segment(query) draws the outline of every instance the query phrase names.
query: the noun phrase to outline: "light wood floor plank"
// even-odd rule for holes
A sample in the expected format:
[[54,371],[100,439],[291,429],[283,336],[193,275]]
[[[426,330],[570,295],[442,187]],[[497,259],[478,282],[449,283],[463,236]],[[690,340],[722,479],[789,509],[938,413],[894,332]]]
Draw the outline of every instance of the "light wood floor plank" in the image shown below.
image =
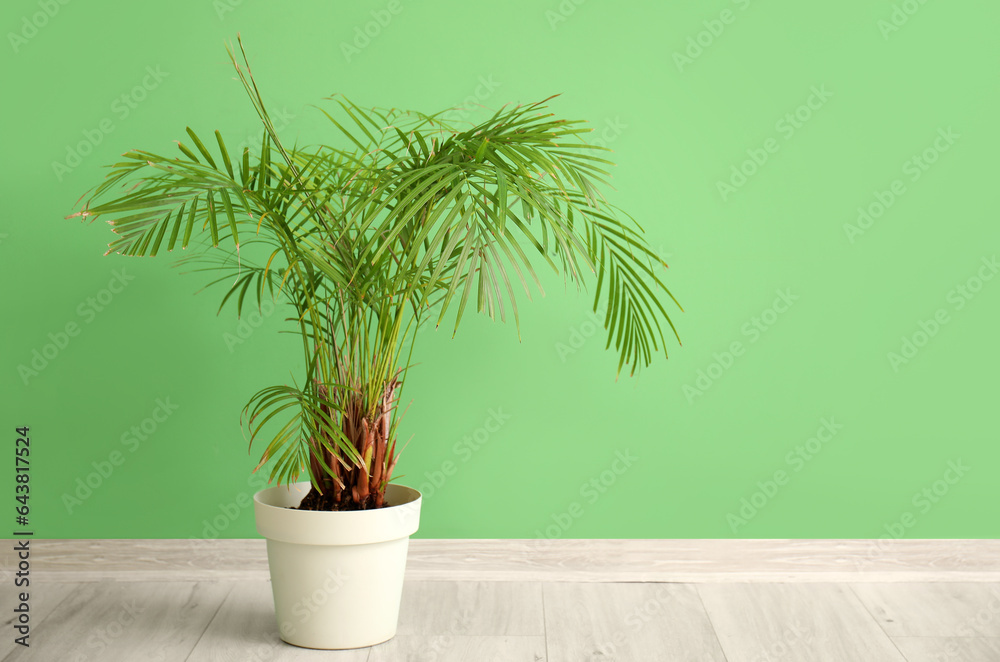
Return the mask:
[[748,662],[772,658],[792,660],[796,662],[905,662],[903,657],[847,586],[828,584],[758,584],[703,584],[697,587],[729,662]]
[[457,636],[427,637],[398,635],[392,640],[372,648],[369,662],[545,662],[545,638],[540,636]]
[[542,607],[542,586],[538,583],[508,582],[421,582],[407,581],[404,585],[398,634],[427,636],[486,635],[545,635]]
[[963,637],[989,637],[1000,638],[1000,583],[906,583],[902,584],[852,584],[851,586],[862,602],[890,636]]
[[[313,651],[284,644],[277,638],[269,582],[132,582],[42,585],[32,597],[32,648],[6,648],[0,658],[14,662],[41,660],[132,662],[303,662],[325,660],[352,662],[509,662],[615,662],[691,660],[697,662],[846,662],[997,662],[1000,658],[1000,636],[992,636],[1000,624],[1000,586],[983,583],[870,584],[756,583],[681,585],[676,584],[425,582],[407,582],[397,638],[375,648],[352,651]],[[15,605],[12,590],[0,594],[0,609],[9,610]],[[539,597],[543,627],[539,632]]]
[[227,583],[156,582],[148,583],[82,584],[57,606],[32,634],[30,649],[19,647],[4,658],[4,662],[49,660],[64,662],[107,661],[178,662],[186,658],[232,587]]
[[548,662],[626,662],[652,660],[688,660],[700,662],[725,662],[725,658],[693,586],[672,584],[550,583],[543,586]]
[[907,662],[997,662],[1000,658],[1000,638],[945,638],[923,637],[894,637],[893,641],[906,658]]
[[296,647],[283,642],[279,637],[276,624],[270,583],[262,581],[240,582],[230,592],[185,662],[310,662],[320,660],[335,662],[367,662],[369,654],[368,649],[341,651],[319,651]]
[[21,635],[13,629],[20,615],[12,610],[20,604],[19,595],[23,592],[28,592],[29,637],[27,641],[30,645],[38,639],[34,634],[37,628],[68,595],[78,588],[79,584],[46,584],[42,585],[32,584],[27,587],[17,587],[13,585],[13,576],[5,584],[0,596],[0,609],[3,615],[3,623],[0,629],[4,634],[0,641],[0,659],[21,646],[13,640]]
[[[894,582],[901,581],[1000,582],[1000,540],[453,540],[413,539],[410,544],[407,577],[419,581],[627,581],[699,583],[736,582]],[[33,540],[33,567],[40,582],[105,581],[194,581],[267,580],[268,573],[264,540]],[[0,550],[1,567],[11,568],[14,561],[11,550]]]

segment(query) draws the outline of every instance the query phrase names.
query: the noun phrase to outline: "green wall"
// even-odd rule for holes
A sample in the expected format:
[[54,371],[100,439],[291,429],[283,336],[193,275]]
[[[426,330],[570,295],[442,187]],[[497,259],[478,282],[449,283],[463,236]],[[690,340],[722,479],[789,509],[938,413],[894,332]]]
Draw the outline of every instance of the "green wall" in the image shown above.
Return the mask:
[[[362,104],[432,110],[480,102],[489,108],[562,94],[551,106],[561,115],[588,119],[616,155],[614,201],[638,217],[670,264],[666,280],[687,310],[677,318],[684,345],[636,379],[615,379],[616,358],[593,333],[588,296],[549,281],[548,296],[523,307],[523,341],[507,326],[471,318],[454,341],[447,333],[426,333],[405,396],[413,401],[403,427],[413,438],[396,471],[426,492],[421,537],[997,537],[1000,533],[997,431],[997,185],[1000,4],[962,0],[805,3],[788,0],[490,2],[179,0],[157,3],[10,0],[3,4],[4,144],[0,261],[3,271],[2,416],[12,455],[16,425],[32,431],[32,527],[40,538],[256,536],[248,496],[260,487],[237,418],[250,394],[301,370],[293,337],[280,335],[281,313],[239,322],[231,310],[215,317],[218,293],[195,294],[203,280],[170,267],[174,260],[103,257],[108,228],[62,219],[117,155],[133,147],[168,152],[187,124],[204,134],[220,127],[230,145],[259,136],[251,108],[229,68],[223,43],[241,33],[283,136],[309,143],[332,139],[313,103],[337,91]],[[4,472],[3,493],[13,498],[12,472]],[[50,358],[30,375],[35,350]]]

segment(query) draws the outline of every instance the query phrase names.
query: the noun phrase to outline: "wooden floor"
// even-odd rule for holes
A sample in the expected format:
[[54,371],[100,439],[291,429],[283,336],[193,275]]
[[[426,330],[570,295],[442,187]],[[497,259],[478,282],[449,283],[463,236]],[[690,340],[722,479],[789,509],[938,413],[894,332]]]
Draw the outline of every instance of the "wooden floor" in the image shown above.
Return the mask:
[[[303,650],[278,640],[269,582],[255,568],[233,569],[220,561],[236,549],[259,550],[259,541],[220,541],[188,549],[189,541],[36,541],[32,549],[31,648],[13,644],[14,590],[4,589],[0,603],[5,623],[0,648],[1,660],[169,662],[272,662],[316,660],[384,662],[598,662],[693,661],[704,662],[1000,662],[1000,580],[996,575],[996,541],[923,541],[931,547],[887,550],[897,571],[856,568],[850,580],[823,581],[843,574],[839,556],[828,554],[833,541],[815,545],[816,557],[808,563],[802,555],[798,575],[775,567],[773,577],[723,556],[686,581],[621,581],[621,573],[640,568],[633,550],[648,550],[649,541],[576,541],[575,548],[593,546],[591,554],[568,560],[550,581],[538,576],[537,560],[512,554],[519,541],[471,541],[414,541],[410,566],[438,567],[450,553],[451,570],[415,572],[405,585],[398,634],[393,640],[370,649],[340,652]],[[571,572],[584,556],[589,557],[590,574],[575,582]],[[661,560],[669,561],[679,547],[682,541],[661,541]],[[531,543],[542,558],[567,541],[552,541],[549,546]],[[597,574],[603,561],[614,581],[601,581]],[[180,548],[188,550],[188,562],[170,556]],[[468,575],[469,566],[479,566],[483,581]],[[759,541],[743,541],[748,559]],[[705,541],[705,554],[718,553],[717,543]],[[4,558],[5,574],[13,567],[9,551]],[[215,578],[204,573],[215,558]],[[927,581],[918,581],[923,563]],[[616,547],[617,556],[601,556]],[[227,577],[230,570],[248,574]]]

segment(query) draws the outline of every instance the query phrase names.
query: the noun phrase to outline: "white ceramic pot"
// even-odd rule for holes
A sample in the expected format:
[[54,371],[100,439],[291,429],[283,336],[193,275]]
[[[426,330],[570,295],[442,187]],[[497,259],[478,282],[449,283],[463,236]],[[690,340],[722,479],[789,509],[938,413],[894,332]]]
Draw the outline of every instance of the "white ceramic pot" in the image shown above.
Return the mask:
[[421,494],[412,488],[391,484],[387,489],[386,502],[392,505],[379,509],[347,512],[301,511],[288,507],[297,505],[310,489],[310,483],[303,482],[262,490],[255,495],[254,503],[257,531],[267,539],[268,559],[280,638],[291,644],[314,649],[344,649],[370,646],[386,641],[395,635],[407,554],[409,536],[418,529]]

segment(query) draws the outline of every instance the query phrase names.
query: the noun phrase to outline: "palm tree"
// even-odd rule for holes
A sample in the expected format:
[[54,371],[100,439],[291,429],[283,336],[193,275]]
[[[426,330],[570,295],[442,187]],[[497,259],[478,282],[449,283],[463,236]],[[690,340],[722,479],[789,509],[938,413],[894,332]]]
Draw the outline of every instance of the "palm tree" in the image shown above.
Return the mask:
[[198,234],[207,240],[191,259],[205,262],[229,284],[219,309],[233,299],[239,315],[249,301],[282,296],[292,306],[305,360],[305,375],[300,384],[272,386],[255,394],[244,409],[251,445],[267,429],[270,438],[257,469],[273,460],[270,481],[290,482],[308,470],[313,489],[300,507],[329,510],[380,508],[397,459],[398,402],[418,329],[432,320],[437,327],[450,317],[456,331],[472,297],[479,312],[518,324],[518,291],[531,299],[530,281],[544,295],[535,267],[546,266],[578,284],[595,275],[594,311],[603,306],[608,345],[619,353],[618,371],[647,366],[656,352],[666,353],[665,324],[677,335],[661,300],[670,295],[659,275],[664,264],[648,246],[635,222],[608,203],[599,190],[607,184],[606,162],[580,136],[589,130],[582,122],[556,119],[542,102],[503,108],[479,125],[458,128],[438,114],[362,108],[339,96],[332,98],[335,114],[322,110],[347,146],[285,147],[277,137],[240,42],[241,63],[232,47],[229,56],[265,128],[260,153],[231,155],[217,130],[215,155],[189,127],[190,146],[177,142],[181,156],[167,157],[140,150],[126,152],[75,215],[92,221],[104,216],[117,236],[107,251],[134,256],[154,256],[162,249],[187,248]]

